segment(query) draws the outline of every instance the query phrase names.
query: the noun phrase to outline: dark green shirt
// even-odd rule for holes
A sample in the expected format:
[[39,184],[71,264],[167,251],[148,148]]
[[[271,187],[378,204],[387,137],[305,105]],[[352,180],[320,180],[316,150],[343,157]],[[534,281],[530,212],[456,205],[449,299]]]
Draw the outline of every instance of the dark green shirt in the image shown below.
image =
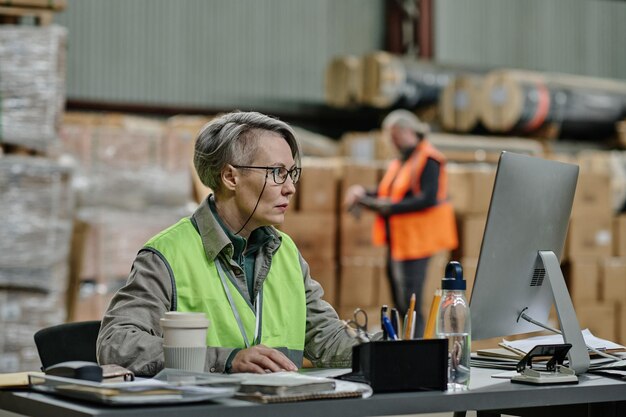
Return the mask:
[[[262,246],[269,241],[272,237],[264,228],[258,228],[252,232],[248,241],[244,238],[233,233],[224,223],[217,212],[214,200],[209,198],[209,205],[213,214],[233,245],[233,259],[243,270],[250,296],[251,298],[254,293],[254,275],[255,259],[257,254]],[[249,300],[253,303],[253,300]]]

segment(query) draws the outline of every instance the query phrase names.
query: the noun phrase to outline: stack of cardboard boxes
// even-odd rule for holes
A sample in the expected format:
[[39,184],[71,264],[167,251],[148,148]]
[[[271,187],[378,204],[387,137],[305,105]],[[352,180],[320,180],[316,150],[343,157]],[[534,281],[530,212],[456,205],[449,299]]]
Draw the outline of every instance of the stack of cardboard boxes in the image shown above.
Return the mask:
[[[623,329],[624,317],[623,307],[626,299],[626,252],[622,252],[618,242],[622,239],[620,229],[620,216],[614,219],[612,181],[607,158],[603,164],[592,163],[586,156],[577,160],[581,168],[569,227],[564,256],[564,273],[581,328],[589,328],[596,336],[625,343],[626,333]],[[601,155],[597,155],[592,159],[597,159]]]
[[322,285],[325,293],[324,299],[334,305],[337,298],[337,269],[336,265],[337,253],[337,221],[336,214],[338,202],[337,197],[337,181],[339,165],[335,159],[305,158],[303,162],[303,174],[297,186],[297,192],[281,229],[289,235],[295,242],[309,266],[311,276]]
[[77,160],[79,201],[77,218],[86,226],[82,241],[83,250],[78,275],[81,282],[77,308],[71,320],[100,319],[114,292],[126,282],[134,257],[149,238],[190,213],[191,188],[191,176],[189,168],[196,132],[207,119],[191,117],[176,117],[166,121],[115,114],[67,113],[62,127],[61,136],[65,151]]
[[[342,206],[338,215],[339,229],[339,251],[338,255],[339,275],[339,297],[337,301],[337,310],[341,318],[351,318],[355,308],[362,308],[367,312],[369,317],[378,317],[380,306],[384,304],[391,304],[391,297],[389,285],[385,278],[386,248],[372,245],[372,229],[376,216],[370,211],[359,209],[350,213],[347,208]],[[381,167],[374,163],[362,163],[351,160],[345,160],[343,165],[340,186],[340,196],[343,202],[347,190],[350,186],[358,184],[369,190],[375,190],[381,176]],[[376,325],[376,320],[371,320],[370,325]]]

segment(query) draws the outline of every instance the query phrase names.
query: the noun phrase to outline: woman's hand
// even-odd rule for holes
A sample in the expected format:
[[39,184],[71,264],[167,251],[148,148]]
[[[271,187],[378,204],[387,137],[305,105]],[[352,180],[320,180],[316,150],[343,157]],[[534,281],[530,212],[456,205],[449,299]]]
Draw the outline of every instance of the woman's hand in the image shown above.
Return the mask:
[[298,371],[296,365],[280,351],[261,345],[256,345],[249,348],[239,351],[235,356],[232,362],[231,369],[231,373],[240,372],[263,373],[269,372],[292,371]]

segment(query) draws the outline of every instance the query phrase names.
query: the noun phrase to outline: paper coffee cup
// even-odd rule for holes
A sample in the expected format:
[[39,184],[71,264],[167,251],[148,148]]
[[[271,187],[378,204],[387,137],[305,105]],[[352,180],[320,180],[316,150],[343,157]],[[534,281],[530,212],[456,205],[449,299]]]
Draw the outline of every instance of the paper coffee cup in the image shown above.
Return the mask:
[[209,322],[204,313],[188,312],[167,312],[164,317],[160,319],[160,322],[164,338],[164,346],[175,347],[206,347],[206,335]]
[[184,312],[167,312],[160,322],[164,338],[164,347],[165,367],[200,372],[204,372],[207,348],[206,343],[206,335],[209,322],[204,313]]

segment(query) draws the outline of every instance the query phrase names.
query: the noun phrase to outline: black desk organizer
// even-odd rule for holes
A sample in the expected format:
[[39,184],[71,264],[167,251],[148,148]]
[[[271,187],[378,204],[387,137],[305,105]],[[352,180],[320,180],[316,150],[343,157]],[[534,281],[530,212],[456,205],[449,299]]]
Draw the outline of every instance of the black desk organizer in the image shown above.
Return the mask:
[[448,364],[447,339],[415,339],[417,340],[393,341],[377,341],[353,346],[352,372],[339,378],[342,379],[369,384],[375,393],[391,392],[435,390],[447,390],[447,368]]

